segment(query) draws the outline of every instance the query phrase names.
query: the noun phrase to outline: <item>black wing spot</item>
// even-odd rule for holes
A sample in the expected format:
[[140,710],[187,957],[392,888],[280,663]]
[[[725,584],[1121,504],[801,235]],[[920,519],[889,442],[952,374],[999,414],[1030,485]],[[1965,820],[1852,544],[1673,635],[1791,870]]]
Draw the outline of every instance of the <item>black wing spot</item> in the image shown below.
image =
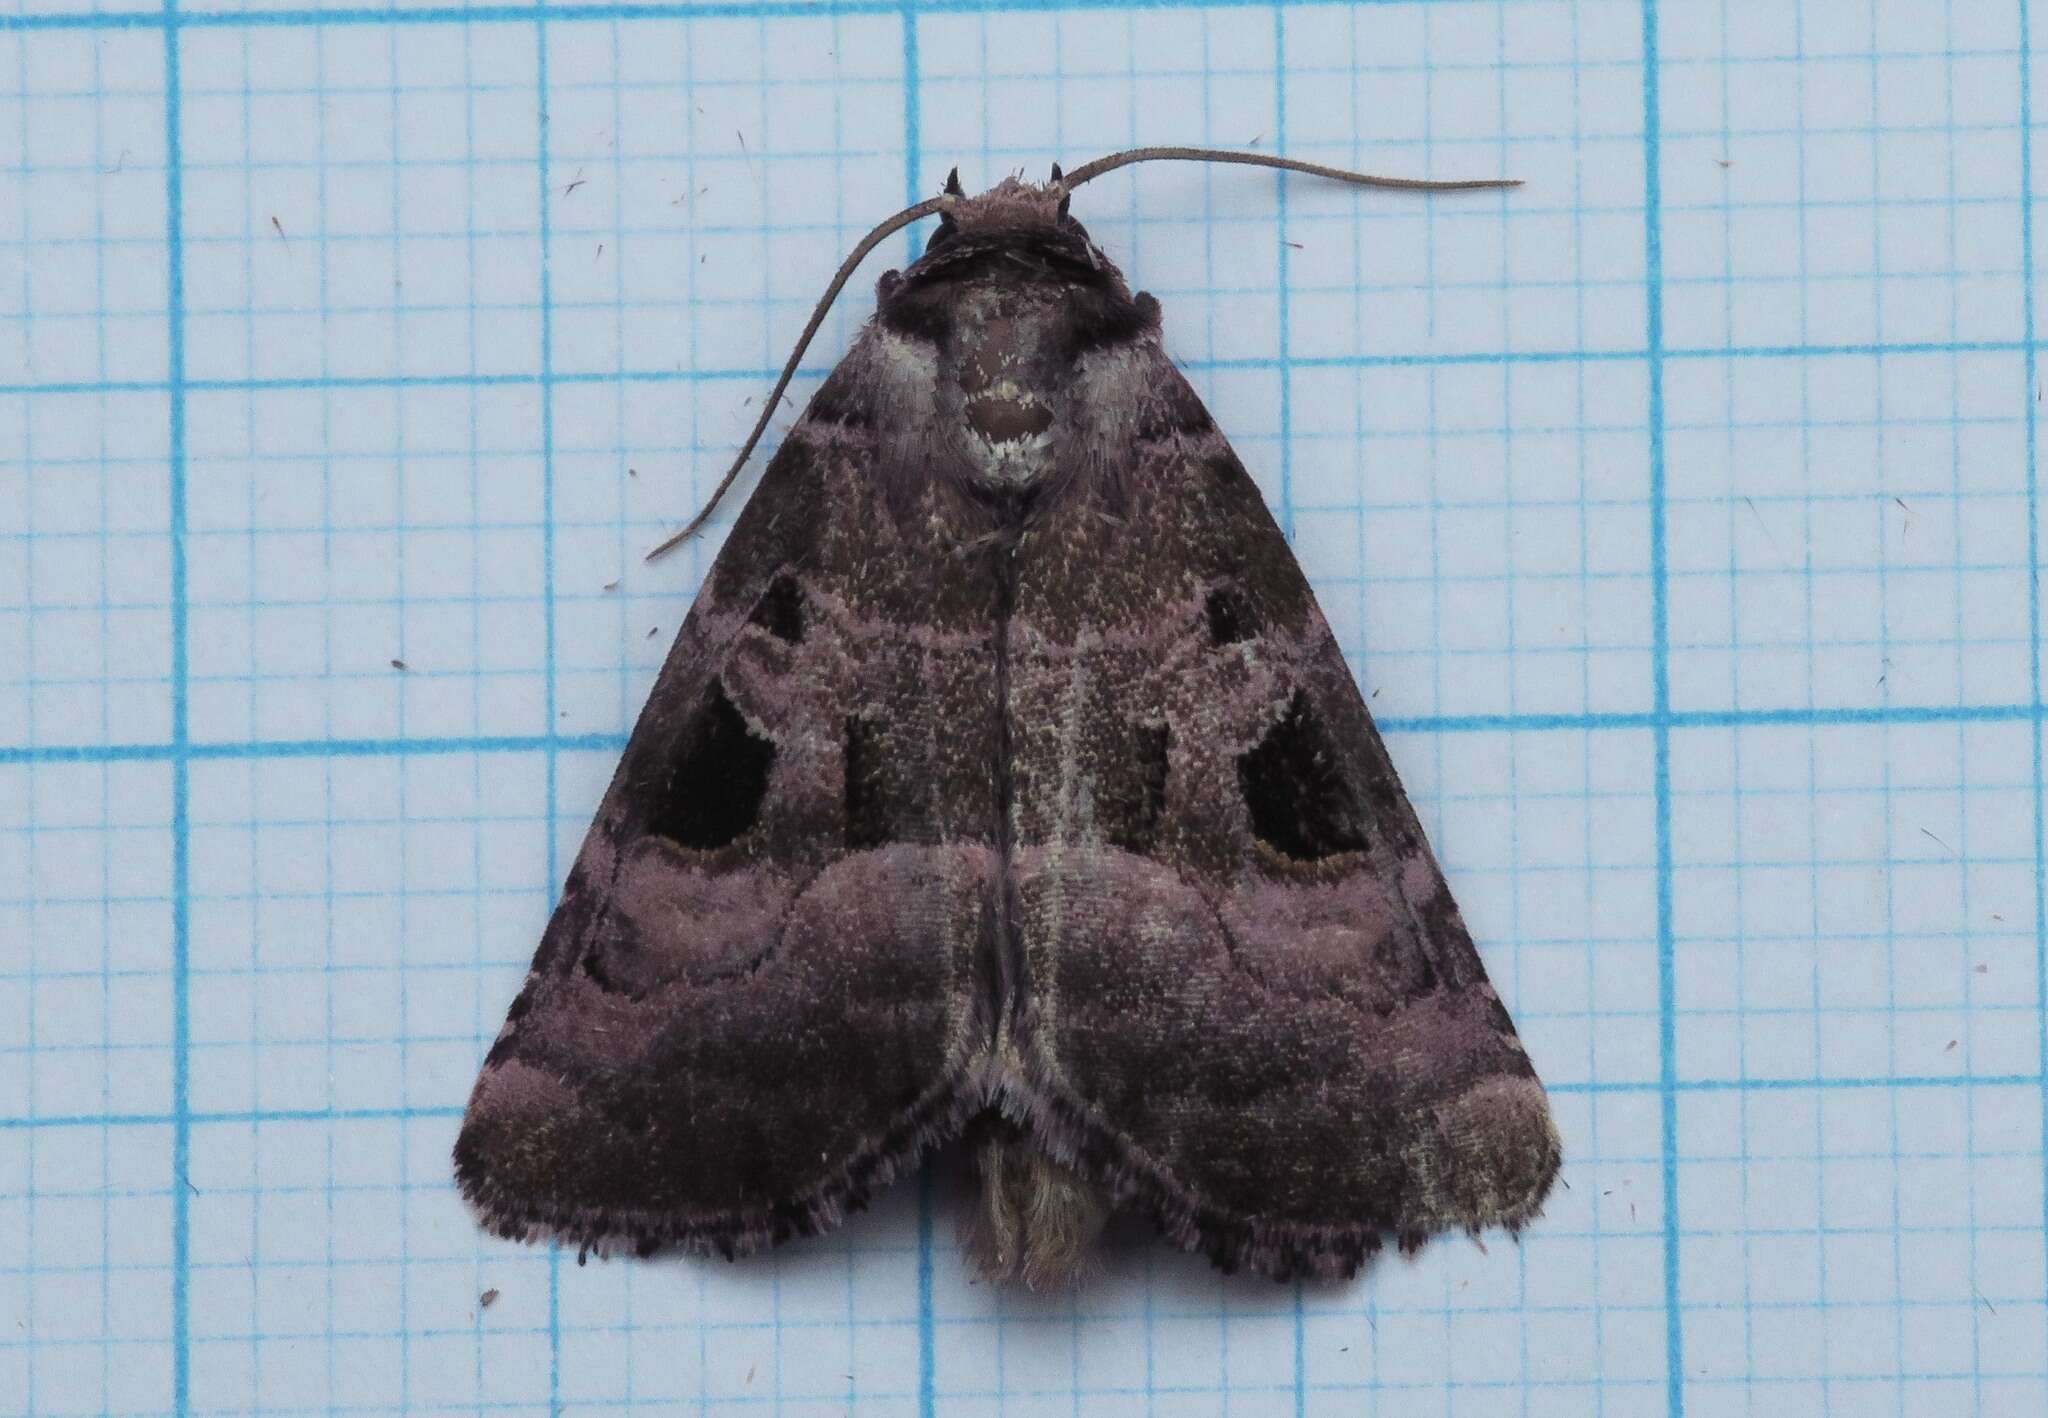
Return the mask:
[[1218,586],[1209,592],[1205,602],[1205,613],[1211,643],[1217,647],[1252,639],[1259,629],[1254,608],[1242,591],[1232,586]]
[[1298,861],[1315,861],[1366,848],[1354,797],[1339,773],[1327,732],[1302,693],[1297,692],[1285,713],[1256,747],[1238,758],[1239,777],[1255,834],[1276,850]]
[[775,577],[750,618],[752,624],[762,627],[777,638],[792,644],[802,643],[806,626],[805,603],[803,593],[791,576],[783,574]]
[[726,846],[748,831],[759,818],[776,746],[754,734],[727,695],[721,682],[713,679],[707,701],[689,722],[665,792],[658,799],[648,829],[691,849],[710,850]]
[[845,844],[849,849],[864,850],[883,845],[890,841],[876,731],[860,717],[847,718],[845,725],[844,796]]

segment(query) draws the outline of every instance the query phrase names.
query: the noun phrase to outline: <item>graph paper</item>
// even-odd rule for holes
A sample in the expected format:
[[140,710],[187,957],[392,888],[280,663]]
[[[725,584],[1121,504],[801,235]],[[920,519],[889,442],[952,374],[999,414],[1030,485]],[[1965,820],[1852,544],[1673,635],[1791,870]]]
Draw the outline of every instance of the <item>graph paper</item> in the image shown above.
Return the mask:
[[[815,1415],[2032,1415],[2048,1411],[2036,149],[2041,18],[2009,0],[1268,4],[890,0],[298,8],[253,0],[9,0],[0,21],[0,1410],[41,1414],[648,1413]],[[945,1157],[835,1233],[743,1262],[597,1262],[480,1236],[449,1180],[458,1113],[653,674],[739,501],[676,557],[640,559],[709,492],[838,259],[871,224],[960,172],[969,189],[1138,143],[1211,143],[1407,175],[1520,177],[1516,192],[1419,200],[1234,169],[1141,167],[1078,192],[1075,215],[1165,311],[1165,339],[1263,487],[1340,638],[1555,1105],[1567,1155],[1561,1186],[1523,1237],[1447,1238],[1343,1286],[1226,1278],[1128,1228],[1088,1289],[1043,1297],[975,1284],[952,1245],[960,1162]],[[814,345],[799,394],[815,387],[921,231],[871,261]]]

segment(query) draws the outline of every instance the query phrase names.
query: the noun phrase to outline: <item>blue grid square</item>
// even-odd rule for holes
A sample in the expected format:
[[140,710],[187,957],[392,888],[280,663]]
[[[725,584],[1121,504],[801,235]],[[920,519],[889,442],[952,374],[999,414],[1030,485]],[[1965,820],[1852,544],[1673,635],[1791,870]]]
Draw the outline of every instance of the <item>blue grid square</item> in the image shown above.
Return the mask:
[[1287,192],[1291,310],[1291,354],[1312,358],[1572,350],[1637,351],[1644,341],[1643,144],[1639,121],[1616,127],[1613,115],[1639,112],[1640,13],[1628,8],[1496,7],[1423,3],[1362,8],[1316,7],[1284,12],[1289,155],[1405,176],[1517,178],[1527,184],[1520,191],[1420,198],[1394,192],[1366,197],[1305,183]]
[[2016,353],[1949,352],[1872,357],[1861,354],[1732,361],[1717,357],[1674,361],[1667,372],[1671,701],[1681,709],[2008,703],[2028,700],[2027,406],[2024,359]]
[[161,1119],[172,1105],[173,981],[168,965],[174,934],[170,825],[174,811],[170,770],[161,763],[50,762],[0,764],[0,940],[9,943],[0,953],[0,1116],[19,1122],[135,1116]]
[[[918,19],[920,105],[929,114],[920,174],[930,189],[957,163],[970,190],[992,185],[1007,173],[1020,170],[1039,181],[1053,159],[1071,168],[1116,146],[1193,141],[1240,144],[1259,134],[1211,131],[1212,115],[1221,111],[1240,124],[1248,111],[1271,110],[1274,30],[1270,14],[1226,8],[1151,16],[1117,9],[1060,13],[994,10],[966,15],[926,14]],[[1200,184],[1202,176],[1151,174],[1158,181],[1138,207],[1150,210],[1149,193]],[[1119,204],[1110,191],[1089,194],[1097,223]],[[1129,191],[1119,177],[1104,182]]]
[[547,831],[544,766],[536,755],[453,753],[332,761],[316,754],[204,764],[192,770],[191,1098],[201,1113],[454,1106],[466,1097],[483,1045],[495,1034],[507,997],[497,984],[522,972],[544,920]]
[[0,1304],[14,1318],[0,1344],[0,1378],[25,1411],[40,1414],[146,1414],[160,1412],[173,1364],[174,1279],[170,1216],[172,1210],[171,1129],[158,1123],[114,1127],[61,1125],[11,1130],[0,1152]]
[[194,380],[344,379],[532,373],[540,364],[539,205],[533,33],[516,26],[410,25],[196,29],[181,39],[186,362]]
[[[2013,1160],[2036,1157],[2041,1134],[2038,1087],[1932,1083],[1897,1089],[1858,1087],[1698,1093],[1681,1098],[1681,1136],[1700,1140],[1682,1147],[1678,1185],[1685,1258],[1688,1412],[1738,1413],[1838,1392],[1860,1412],[1904,1415],[1934,1411],[2006,1411],[1984,1405],[1988,1384],[2009,1396],[2037,1381],[2043,1363],[2039,1168]],[[1999,1274],[1977,1273],[1980,1246],[1989,1233],[2000,1233],[2016,1253]],[[2015,1282],[2018,1294],[1990,1292]]]
[[162,40],[156,34],[82,31],[0,32],[0,70],[9,100],[0,123],[0,151],[9,155],[0,172],[0,256],[10,272],[0,283],[0,387],[48,387],[112,381],[161,381],[168,373],[169,294],[162,251],[167,229]]
[[541,414],[531,385],[373,386],[208,391],[190,396],[191,718],[194,738],[225,741],[528,735],[546,730],[545,457],[535,446]]
[[[903,156],[900,146],[874,137],[900,134],[903,107],[901,23],[893,17],[835,16],[783,23],[774,44],[759,44],[759,22],[743,19],[552,25],[548,31],[548,200],[552,367],[556,372],[687,371],[706,365],[742,367],[758,385],[782,360],[833,269],[862,233],[899,205]],[[820,335],[812,360],[833,361],[864,312],[864,281]]]
[[[1123,273],[1134,290],[1146,290],[1162,303],[1163,347],[1193,380],[1233,374],[1270,375],[1282,357],[1275,315],[1287,299],[1280,287],[1282,236],[1269,185],[1256,175],[1153,174],[1155,184],[1132,191],[1128,207],[1118,208],[1114,191],[1085,190],[1074,198],[1091,236]],[[1278,383],[1269,378],[1270,407],[1278,409]],[[1225,433],[1235,433],[1235,423],[1225,422]]]
[[1676,1066],[1682,1078],[1719,1080],[2039,1075],[2039,1002],[2034,964],[2032,783],[2020,766],[2029,761],[2028,728],[2015,724],[1933,724],[1685,730],[1673,774]]
[[2023,338],[2022,176],[2017,5],[1874,6],[1852,15],[1789,12],[1769,20],[1740,5],[1680,7],[1672,17],[1660,83],[1666,213],[1665,319],[1672,344],[1693,347],[2007,341]]
[[1303,369],[1292,376],[1285,450],[1296,553],[1378,714],[1568,713],[1638,711],[1649,707],[1652,680],[1647,511],[1642,503],[1648,438],[1635,417],[1644,393],[1639,365],[1622,362],[1587,365],[1426,364]]
[[[260,1409],[333,1402],[372,1408],[466,1404],[545,1383],[546,1326],[534,1322],[533,1300],[549,1294],[548,1257],[531,1252],[491,1262],[486,1283],[477,1235],[444,1178],[454,1119],[443,1117],[338,1119],[273,1116],[202,1122],[195,1132],[195,1197],[192,1204],[193,1392],[195,1407]],[[486,1284],[500,1292],[490,1309],[480,1303]]]
[[174,659],[169,408],[160,393],[97,391],[0,394],[0,743],[41,747],[162,742],[171,735],[176,695],[170,680]]

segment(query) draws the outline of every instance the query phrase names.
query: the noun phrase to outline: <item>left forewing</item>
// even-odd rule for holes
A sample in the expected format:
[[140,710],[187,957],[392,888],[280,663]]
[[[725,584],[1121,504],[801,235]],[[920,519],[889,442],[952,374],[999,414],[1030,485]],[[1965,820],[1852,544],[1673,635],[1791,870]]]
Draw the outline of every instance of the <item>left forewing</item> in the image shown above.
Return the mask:
[[878,495],[894,425],[876,405],[879,336],[869,336],[827,384],[768,467],[711,573],[621,758],[524,985],[483,1067],[455,1148],[458,1182],[489,1225],[507,1236],[553,1235],[582,1245],[738,1251],[828,1227],[957,1125],[973,1102],[969,1076],[988,1030],[976,971],[998,881],[995,801],[989,785],[996,706],[988,675],[994,591],[976,511],[943,486],[899,471],[900,506]]

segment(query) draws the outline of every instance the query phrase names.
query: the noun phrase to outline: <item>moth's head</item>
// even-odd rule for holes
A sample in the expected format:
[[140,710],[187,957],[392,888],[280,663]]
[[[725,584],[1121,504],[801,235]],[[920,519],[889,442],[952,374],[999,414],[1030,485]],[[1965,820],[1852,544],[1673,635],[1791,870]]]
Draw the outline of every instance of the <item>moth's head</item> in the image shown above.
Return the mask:
[[950,173],[941,197],[949,200],[941,212],[938,229],[931,240],[935,243],[966,235],[1013,231],[1056,231],[1063,228],[1080,229],[1069,217],[1069,194],[1056,163],[1049,182],[1037,185],[1011,175],[980,194],[970,196],[963,190],[957,169]]
[[955,169],[939,198],[938,222],[919,259],[903,275],[913,280],[921,276],[953,276],[963,267],[985,265],[990,258],[1019,260],[1052,268],[1075,267],[1094,273],[1114,273],[1114,268],[1069,211],[1070,192],[1056,163],[1049,180],[1041,185],[1010,176],[979,194],[967,195]]

